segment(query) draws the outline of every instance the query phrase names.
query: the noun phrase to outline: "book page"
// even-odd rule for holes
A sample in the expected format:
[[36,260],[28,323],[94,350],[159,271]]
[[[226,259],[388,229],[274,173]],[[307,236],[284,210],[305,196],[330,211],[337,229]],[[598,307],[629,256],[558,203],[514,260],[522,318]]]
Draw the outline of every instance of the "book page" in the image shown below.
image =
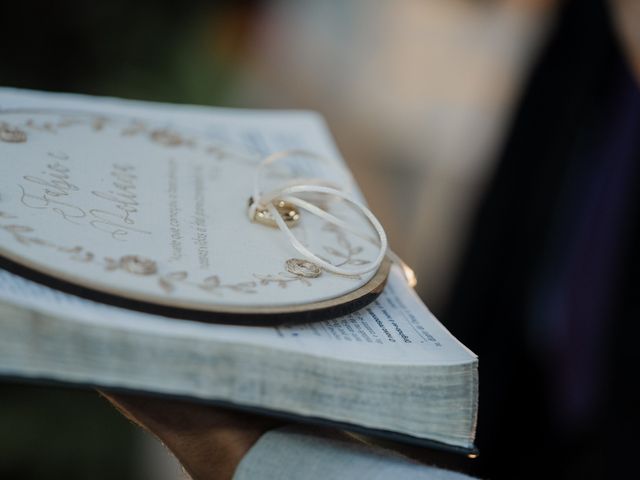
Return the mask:
[[[357,312],[330,320],[306,324],[269,327],[253,327],[218,325],[152,315],[105,305],[64,293],[7,272],[0,270],[0,302],[20,306],[42,314],[64,318],[71,322],[88,323],[100,328],[125,330],[151,336],[197,338],[220,342],[249,344],[323,357],[329,357],[348,361],[378,364],[409,365],[451,365],[472,362],[476,356],[454,338],[435,318],[405,281],[399,269],[394,266],[384,291],[377,300]],[[0,329],[2,322],[2,313],[0,313]]]

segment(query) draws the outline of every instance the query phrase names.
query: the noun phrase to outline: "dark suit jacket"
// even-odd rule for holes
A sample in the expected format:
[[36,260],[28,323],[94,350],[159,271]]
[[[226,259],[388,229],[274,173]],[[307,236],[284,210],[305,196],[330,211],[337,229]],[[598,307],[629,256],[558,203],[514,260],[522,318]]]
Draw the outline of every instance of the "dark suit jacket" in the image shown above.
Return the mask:
[[639,427],[640,398],[628,385],[637,383],[640,358],[640,272],[639,199],[640,127],[636,102],[640,94],[616,36],[608,8],[599,0],[576,0],[564,6],[554,32],[531,75],[493,180],[481,205],[448,307],[438,314],[453,333],[480,356],[480,403],[478,440],[481,456],[472,466],[475,474],[500,478],[610,478],[636,468],[634,455]]

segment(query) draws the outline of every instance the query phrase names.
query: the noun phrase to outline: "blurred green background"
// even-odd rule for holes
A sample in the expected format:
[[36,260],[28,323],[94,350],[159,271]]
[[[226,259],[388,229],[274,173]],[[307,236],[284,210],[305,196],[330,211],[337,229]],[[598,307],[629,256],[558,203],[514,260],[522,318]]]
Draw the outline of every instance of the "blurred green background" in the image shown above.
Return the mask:
[[0,383],[0,479],[63,479],[87,478],[95,479],[132,478],[141,472],[138,465],[142,442],[140,433],[94,392],[4,383]]
[[173,102],[226,105],[233,102],[234,67],[246,36],[245,31],[255,14],[256,2],[232,1],[209,2],[194,0],[175,2],[160,0],[114,0],[106,2],[63,0],[58,2],[32,1],[4,3],[0,50],[3,60],[0,70],[0,85],[37,89],[74,92]]
[[[0,38],[0,85],[43,90],[73,92],[170,102],[227,105],[234,104],[233,91],[237,59],[244,45],[245,34],[258,6],[256,2],[152,1],[113,0],[106,2],[63,0],[2,2]],[[90,479],[177,478],[181,474],[163,450],[121,415],[95,392],[0,382],[0,478],[4,480],[53,479]]]

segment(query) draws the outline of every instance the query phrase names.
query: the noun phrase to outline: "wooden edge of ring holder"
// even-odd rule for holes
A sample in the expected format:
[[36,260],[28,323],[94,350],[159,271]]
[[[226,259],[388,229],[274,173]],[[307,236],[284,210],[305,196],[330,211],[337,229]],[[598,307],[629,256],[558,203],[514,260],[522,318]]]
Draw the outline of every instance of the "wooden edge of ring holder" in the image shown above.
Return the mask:
[[139,296],[108,292],[103,286],[96,288],[82,285],[70,279],[64,279],[53,273],[40,270],[25,259],[12,259],[5,255],[0,247],[0,268],[54,289],[101,303],[146,313],[182,319],[213,323],[261,326],[270,326],[286,324],[306,323],[325,320],[349,314],[364,307],[373,301],[382,293],[387,281],[392,262],[388,257],[384,259],[375,274],[367,283],[356,289],[339,297],[304,304],[284,306],[251,308],[215,305],[215,309],[196,308],[177,305],[168,301],[164,303],[158,299],[149,302]]

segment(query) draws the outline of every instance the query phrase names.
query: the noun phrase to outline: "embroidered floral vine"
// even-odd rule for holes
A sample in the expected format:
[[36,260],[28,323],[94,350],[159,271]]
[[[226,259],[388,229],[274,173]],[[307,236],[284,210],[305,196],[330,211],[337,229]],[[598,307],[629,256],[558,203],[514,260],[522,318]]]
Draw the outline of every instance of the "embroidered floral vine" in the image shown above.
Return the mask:
[[[95,265],[107,272],[121,271],[136,276],[155,278],[160,289],[167,294],[173,293],[179,285],[197,289],[219,296],[226,290],[247,294],[254,294],[262,287],[275,286],[283,289],[293,284],[311,286],[314,278],[286,270],[275,274],[254,274],[252,279],[235,283],[228,283],[215,274],[199,279],[194,278],[186,271],[161,271],[157,261],[140,255],[131,254],[116,258],[100,255],[80,245],[70,246],[59,245],[38,235],[32,227],[20,224],[17,217],[0,210],[0,229],[8,233],[14,240],[22,245],[47,248],[67,256],[70,260]],[[55,120],[34,119],[38,112],[30,112],[29,118],[13,124],[0,120],[0,142],[13,143],[28,143],[30,135],[37,132],[54,135],[61,130],[75,126],[84,126],[97,133],[107,128],[117,128],[122,137],[145,137],[152,143],[168,148],[180,148],[195,149],[219,161],[231,161],[253,164],[257,161],[249,155],[230,151],[224,147],[213,143],[201,142],[168,128],[156,128],[139,119],[117,120],[100,115],[80,113],[59,114]],[[328,224],[322,229],[333,234],[336,241],[334,245],[322,247],[335,266],[362,265],[371,262],[358,257],[364,247],[352,245],[344,231],[333,225]],[[53,113],[44,111],[39,113]]]

